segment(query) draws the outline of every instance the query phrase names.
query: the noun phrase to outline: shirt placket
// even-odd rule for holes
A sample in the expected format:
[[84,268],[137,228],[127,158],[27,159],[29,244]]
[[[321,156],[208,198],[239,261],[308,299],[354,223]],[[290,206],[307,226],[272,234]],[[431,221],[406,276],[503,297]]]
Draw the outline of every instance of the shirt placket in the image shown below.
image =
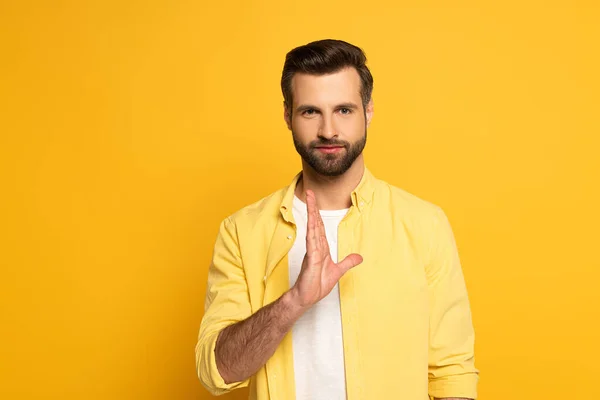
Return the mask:
[[[340,298],[344,355],[344,361],[346,377],[346,391],[348,400],[357,400],[364,399],[362,376],[360,369],[360,351],[358,329],[358,307],[353,270],[349,270],[339,281]],[[357,208],[353,207],[347,216],[340,224],[338,231],[338,260],[342,260],[348,255],[359,250],[356,245],[355,230],[356,222],[360,216]]]

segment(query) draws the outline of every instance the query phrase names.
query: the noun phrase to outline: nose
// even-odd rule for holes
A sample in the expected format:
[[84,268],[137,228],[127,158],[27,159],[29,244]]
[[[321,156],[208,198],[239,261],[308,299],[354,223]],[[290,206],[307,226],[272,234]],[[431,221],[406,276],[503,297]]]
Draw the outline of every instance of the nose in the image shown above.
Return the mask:
[[332,116],[324,114],[322,118],[320,127],[318,135],[321,138],[326,139],[330,139],[337,136],[337,133],[334,125]]

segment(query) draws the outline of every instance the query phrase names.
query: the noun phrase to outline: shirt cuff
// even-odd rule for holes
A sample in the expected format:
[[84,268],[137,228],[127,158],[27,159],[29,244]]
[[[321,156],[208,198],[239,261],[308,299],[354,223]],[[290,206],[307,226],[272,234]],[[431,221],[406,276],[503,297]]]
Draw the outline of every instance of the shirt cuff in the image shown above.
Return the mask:
[[478,373],[469,373],[458,375],[446,376],[434,379],[429,381],[429,394],[432,399],[437,398],[441,399],[446,398],[458,398],[477,399],[477,385],[479,378]]
[[206,336],[202,344],[199,344],[200,349],[199,350],[197,363],[198,367],[198,375],[203,385],[214,397],[228,392],[234,389],[246,387],[249,383],[249,379],[239,382],[234,382],[227,384],[223,379],[218,370],[216,363],[215,349],[219,331]]

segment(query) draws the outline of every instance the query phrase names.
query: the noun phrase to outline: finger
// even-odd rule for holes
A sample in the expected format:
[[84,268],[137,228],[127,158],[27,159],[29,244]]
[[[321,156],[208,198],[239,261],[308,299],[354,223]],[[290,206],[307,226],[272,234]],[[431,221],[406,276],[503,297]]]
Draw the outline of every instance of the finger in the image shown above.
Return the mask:
[[[315,194],[312,190],[308,191],[307,189],[307,205],[309,200],[309,196],[308,194],[310,191],[310,201],[313,218],[315,222],[315,233],[318,238],[325,239],[325,244],[327,244],[326,239],[326,233],[323,221],[319,210],[318,205]],[[323,240],[319,239],[317,243],[322,244]]]
[[311,231],[312,249],[321,249],[321,241],[320,224],[318,208],[316,202],[316,198],[313,191],[307,189],[306,195],[307,209],[309,224],[311,227]]
[[337,264],[343,274],[352,268],[362,263],[363,262],[363,258],[360,254],[353,253],[344,258],[342,261]]
[[315,250],[319,248],[318,241],[319,241],[316,227],[317,223],[314,217],[313,208],[314,210],[314,198],[311,198],[311,191],[307,191],[306,195],[307,211],[307,215],[308,219],[307,224],[307,233],[306,240],[307,254],[311,254]]
[[328,242],[326,236],[322,235],[324,236],[319,236],[320,247],[321,251],[324,255],[326,254],[330,254],[330,250]]

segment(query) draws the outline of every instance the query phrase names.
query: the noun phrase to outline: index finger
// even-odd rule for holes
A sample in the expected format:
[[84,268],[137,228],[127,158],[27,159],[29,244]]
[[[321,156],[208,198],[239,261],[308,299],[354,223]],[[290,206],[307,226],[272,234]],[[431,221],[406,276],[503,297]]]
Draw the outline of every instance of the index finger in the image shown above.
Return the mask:
[[307,190],[307,205],[309,221],[309,225],[312,223],[314,230],[315,237],[317,238],[317,243],[322,244],[321,240],[324,240],[326,244],[326,237],[324,225],[323,220],[322,220],[314,192],[311,190]]
[[306,193],[307,215],[308,220],[307,223],[307,234],[306,238],[307,244],[307,252],[314,249],[318,249],[320,247],[319,244],[317,229],[317,221],[314,213],[316,208],[316,203],[314,195],[314,192],[307,190]]

